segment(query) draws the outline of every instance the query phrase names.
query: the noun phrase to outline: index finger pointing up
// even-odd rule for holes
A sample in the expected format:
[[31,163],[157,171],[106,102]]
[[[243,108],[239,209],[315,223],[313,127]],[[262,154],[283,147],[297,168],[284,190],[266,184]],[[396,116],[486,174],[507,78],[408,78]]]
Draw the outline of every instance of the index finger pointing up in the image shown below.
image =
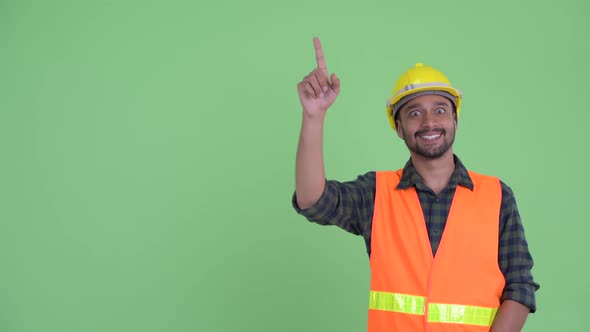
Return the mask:
[[328,74],[326,63],[321,44],[321,43],[319,39],[320,38],[314,37],[314,43],[316,56],[317,66],[327,77],[327,72]]

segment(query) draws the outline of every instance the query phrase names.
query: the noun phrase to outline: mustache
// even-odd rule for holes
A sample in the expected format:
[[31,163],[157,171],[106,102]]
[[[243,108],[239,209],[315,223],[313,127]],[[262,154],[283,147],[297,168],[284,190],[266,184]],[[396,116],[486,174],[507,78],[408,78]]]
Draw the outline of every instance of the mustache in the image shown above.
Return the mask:
[[415,133],[415,137],[421,136],[426,134],[429,133],[435,133],[446,134],[446,130],[442,128],[436,128],[432,129],[426,129],[420,130]]

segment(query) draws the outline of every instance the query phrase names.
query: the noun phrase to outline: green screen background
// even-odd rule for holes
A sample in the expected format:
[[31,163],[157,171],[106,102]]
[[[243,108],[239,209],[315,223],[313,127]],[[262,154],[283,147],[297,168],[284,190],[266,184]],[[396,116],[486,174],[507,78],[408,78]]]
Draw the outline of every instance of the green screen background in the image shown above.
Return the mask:
[[588,223],[585,206],[589,184],[587,79],[590,75],[589,8],[585,1],[369,1],[365,3],[336,1],[0,1],[0,331],[360,331],[365,330],[370,271],[363,240],[338,229],[311,224],[293,211],[294,162],[301,115],[295,84],[315,66],[312,36],[321,37],[330,72],[336,72],[342,80],[342,93],[328,114],[325,132],[325,162],[329,179],[349,180],[370,170],[398,169],[410,156],[387,122],[383,106],[398,76],[418,61],[440,68],[465,95],[455,151],[471,170],[500,176],[515,192],[535,263],[534,276],[542,287],[537,294],[538,312],[530,316],[524,331],[583,331],[588,297]]

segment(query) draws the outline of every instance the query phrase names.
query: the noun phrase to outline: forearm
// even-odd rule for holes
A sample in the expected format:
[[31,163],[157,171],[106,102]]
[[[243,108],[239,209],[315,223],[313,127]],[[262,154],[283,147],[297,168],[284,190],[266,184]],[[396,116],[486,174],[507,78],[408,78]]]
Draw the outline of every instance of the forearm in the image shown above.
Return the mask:
[[497,314],[491,329],[490,332],[514,332],[521,331],[522,328],[531,309],[515,301],[509,300],[505,300],[500,307]]
[[297,203],[300,209],[305,209],[311,207],[318,201],[324,191],[325,183],[325,174],[323,156],[323,132],[324,116],[314,117],[309,117],[304,114],[302,124],[297,153],[296,164],[296,187]]

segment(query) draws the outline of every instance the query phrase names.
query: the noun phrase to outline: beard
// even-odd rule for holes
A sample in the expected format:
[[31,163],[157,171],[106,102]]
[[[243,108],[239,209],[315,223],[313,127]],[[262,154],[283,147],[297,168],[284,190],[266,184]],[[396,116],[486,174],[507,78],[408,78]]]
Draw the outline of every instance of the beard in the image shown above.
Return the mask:
[[[414,134],[413,141],[411,136],[406,134],[406,133],[402,127],[402,132],[404,139],[404,141],[409,150],[414,153],[427,159],[437,159],[444,155],[451,147],[453,145],[455,137],[455,132],[454,127],[451,131],[449,136],[447,136],[447,132],[445,129],[439,128],[432,130],[422,130],[418,131]],[[436,132],[441,134],[442,142],[438,146],[434,147],[425,146],[419,142],[420,138],[419,136],[424,134],[428,132]]]

